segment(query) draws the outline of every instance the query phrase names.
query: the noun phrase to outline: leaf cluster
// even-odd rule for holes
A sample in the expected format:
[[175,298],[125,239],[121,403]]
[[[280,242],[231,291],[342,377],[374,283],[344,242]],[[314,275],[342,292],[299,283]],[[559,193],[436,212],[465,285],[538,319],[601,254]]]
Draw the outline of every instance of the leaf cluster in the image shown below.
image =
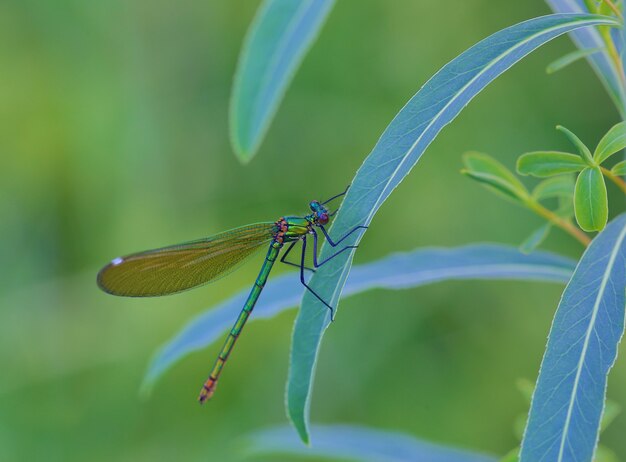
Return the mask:
[[[626,174],[626,161],[617,162],[610,170],[603,165],[613,156],[626,148],[626,122],[620,122],[612,127],[603,137],[592,152],[574,133],[562,126],[557,127],[571,142],[576,152],[546,151],[536,151],[524,153],[518,158],[516,168],[518,174],[543,179],[530,192],[516,175],[495,159],[485,154],[475,152],[465,153],[463,173],[500,195],[531,210],[546,219],[546,223],[532,233],[521,246],[522,250],[529,252],[538,246],[547,236],[551,228],[556,225],[578,238],[582,243],[587,244],[588,240],[580,229],[587,232],[600,231],[605,227],[608,220],[609,208],[605,177],[614,182],[622,191],[626,192],[626,185],[620,177]],[[545,202],[557,198],[557,206],[550,209]],[[579,229],[571,223],[571,216],[575,216]]]

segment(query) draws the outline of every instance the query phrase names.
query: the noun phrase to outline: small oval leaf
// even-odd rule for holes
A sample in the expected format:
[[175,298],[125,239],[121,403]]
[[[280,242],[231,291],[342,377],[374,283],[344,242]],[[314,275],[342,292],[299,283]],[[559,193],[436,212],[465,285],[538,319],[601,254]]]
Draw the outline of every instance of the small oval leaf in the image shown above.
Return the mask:
[[610,223],[592,242],[585,252],[563,294],[550,330],[546,351],[541,366],[522,445],[521,462],[552,461],[556,462],[575,461],[591,461],[597,444],[605,398],[608,374],[617,356],[617,348],[624,331],[624,317],[626,277],[626,215],[621,215]]
[[517,165],[517,172],[523,175],[530,175],[538,177],[546,177],[581,171],[587,166],[580,156],[564,152],[550,151],[536,151],[523,154],[518,158]]
[[523,202],[528,199],[529,194],[525,187],[514,174],[498,161],[488,155],[476,152],[470,152],[463,155],[463,161],[466,168],[461,172],[466,175],[480,182],[499,193],[510,199]]
[[574,201],[576,219],[580,227],[585,231],[599,231],[603,229],[607,222],[608,216],[608,202],[606,186],[601,170],[597,167],[593,168],[588,167],[580,173],[576,181]]
[[599,142],[594,153],[594,159],[598,165],[600,164],[612,155],[626,148],[626,122],[620,122],[610,129]]
[[250,161],[256,152],[268,128],[282,98],[297,68],[315,39],[335,1],[331,0],[266,0],[260,7],[247,35],[240,56],[231,97],[230,112],[230,130],[232,146],[240,161],[246,163]]

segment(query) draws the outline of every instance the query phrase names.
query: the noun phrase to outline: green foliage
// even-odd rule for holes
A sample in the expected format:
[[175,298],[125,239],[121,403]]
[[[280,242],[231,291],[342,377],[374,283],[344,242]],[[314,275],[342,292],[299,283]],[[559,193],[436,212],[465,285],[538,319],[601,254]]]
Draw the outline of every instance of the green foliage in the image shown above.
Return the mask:
[[608,200],[605,182],[601,171],[598,167],[592,168],[589,167],[584,169],[577,178],[574,197],[575,213],[576,219],[580,227],[586,231],[601,231],[605,226],[608,219]]
[[[515,201],[548,221],[531,233],[520,245],[520,250],[525,253],[530,253],[535,249],[546,239],[554,224],[567,230],[570,225],[568,220],[573,214],[574,181],[571,175],[565,175],[561,174],[544,180],[537,184],[530,195],[521,181],[510,171],[500,163],[490,156],[481,153],[471,152],[464,155],[463,160],[466,167],[462,172],[467,176],[481,183],[491,190],[506,198]],[[536,171],[547,170],[542,162],[546,159],[543,152],[536,155],[524,154],[527,161],[521,162],[528,171]],[[551,210],[540,202],[558,198],[558,208]],[[564,154],[571,158],[576,159],[577,165],[584,165],[578,156],[570,154]],[[549,166],[554,164],[551,160]],[[518,170],[520,164],[518,159]]]
[[514,174],[498,161],[488,155],[476,152],[470,152],[463,155],[463,160],[465,167],[462,171],[463,174],[482,183],[490,189],[509,199],[523,203],[527,201],[529,197],[529,193],[525,187]]
[[[519,157],[517,163],[517,170],[520,174],[538,177],[551,177],[565,173],[580,172],[576,182],[574,202],[576,219],[581,229],[588,231],[601,231],[607,223],[608,215],[608,201],[604,176],[607,175],[623,189],[626,187],[613,177],[626,174],[626,161],[619,162],[609,171],[601,167],[602,163],[618,152],[623,151],[626,147],[626,122],[620,122],[612,127],[602,138],[596,147],[593,154],[577,135],[562,126],[556,128],[565,134],[579,152],[577,156],[571,153],[550,151],[537,151],[524,154]],[[550,190],[561,187],[557,185],[548,184],[544,185],[540,184],[533,192],[533,197],[539,200],[542,195],[558,194]],[[568,196],[565,188],[561,197]]]
[[520,156],[517,162],[517,170],[520,174],[541,177],[548,177],[565,173],[569,173],[578,172],[585,168],[587,164],[582,160],[580,156],[568,153],[552,151],[537,151],[524,154]]

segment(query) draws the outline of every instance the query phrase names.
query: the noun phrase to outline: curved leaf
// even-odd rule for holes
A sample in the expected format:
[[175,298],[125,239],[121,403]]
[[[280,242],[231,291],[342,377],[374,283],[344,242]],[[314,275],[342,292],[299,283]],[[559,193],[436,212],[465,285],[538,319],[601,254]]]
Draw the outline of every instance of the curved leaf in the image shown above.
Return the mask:
[[618,344],[624,331],[624,321],[626,274],[626,215],[622,215],[610,223],[592,242],[585,252],[563,294],[552,325],[545,354],[542,363],[522,446],[521,462],[535,462],[540,460],[560,462],[569,461],[591,461],[597,443],[606,392],[607,375],[616,358]]
[[256,152],[266,132],[282,98],[297,68],[315,39],[334,3],[334,0],[266,0],[259,9],[246,38],[240,57],[232,91],[230,110],[230,121],[231,141],[236,154],[242,162],[249,162]]
[[404,433],[378,430],[359,426],[339,425],[325,426],[317,425],[312,428],[315,438],[315,446],[309,447],[299,441],[290,428],[285,426],[267,429],[254,433],[248,437],[249,441],[248,455],[279,454],[286,454],[297,456],[317,457],[365,462],[404,462],[408,461],[441,462],[497,462],[495,457],[484,454],[438,445],[418,439]]
[[606,224],[608,219],[608,200],[606,186],[603,175],[600,169],[596,168],[587,168],[580,173],[576,182],[574,200],[576,220],[582,229],[589,232],[602,230]]
[[476,152],[469,152],[462,157],[466,168],[461,172],[472,178],[484,184],[484,185],[509,199],[524,202],[529,198],[529,193],[525,187],[514,174],[498,161],[492,157],[488,155]]
[[[444,127],[453,120],[472,98],[503,72],[536,48],[558,36],[581,27],[601,24],[618,25],[615,19],[591,15],[551,15],[524,22],[498,32],[477,44],[443,67],[406,105],[395,117],[357,173],[332,226],[331,235],[341,237],[359,225],[368,225],[381,205],[417,162],[427,147]],[[287,412],[303,440],[307,440],[307,422],[314,369],[322,336],[330,321],[326,307],[306,293],[294,328],[287,396]],[[343,253],[322,267],[312,278],[311,285],[331,306],[336,306],[350,269],[353,251]],[[355,233],[345,241],[346,245],[356,244],[361,237]],[[329,245],[322,248],[322,259],[330,255]]]
[[[418,249],[411,252],[393,254],[377,261],[353,267],[342,296],[350,296],[373,288],[404,289],[446,280],[475,279],[510,279],[567,282],[576,263],[571,260],[546,252],[537,252],[530,255],[523,255],[513,247],[491,244],[477,244],[449,249],[435,248]],[[204,348],[220,338],[225,331],[230,328],[246,300],[249,290],[245,289],[208,311],[191,320],[179,333],[156,353],[148,368],[142,387],[144,393],[148,393],[157,379],[182,358],[190,353]],[[270,318],[289,308],[297,306],[304,290],[297,273],[289,273],[270,280],[261,295],[250,320]]]
[[[626,116],[623,100],[626,100],[626,94],[620,80],[620,70],[616,68],[613,62],[605,48],[605,44],[598,30],[594,28],[577,29],[570,33],[571,38],[579,49],[585,49],[602,48],[603,51],[588,56],[587,59],[590,64],[616,106],[622,117]],[[588,13],[587,9],[583,6],[582,2],[575,0],[546,0],[546,2],[552,9],[556,13]]]
[[579,151],[581,157],[587,164],[595,167],[593,157],[589,149],[582,141],[578,136],[564,126],[559,125],[555,128],[565,134],[570,141]]
[[620,122],[611,128],[603,137],[598,144],[594,153],[594,159],[598,165],[600,164],[612,155],[626,148],[626,122]]
[[582,160],[580,156],[564,152],[548,151],[537,151],[523,154],[517,159],[517,171],[523,175],[530,175],[538,177],[547,177],[566,173],[579,172],[588,165]]

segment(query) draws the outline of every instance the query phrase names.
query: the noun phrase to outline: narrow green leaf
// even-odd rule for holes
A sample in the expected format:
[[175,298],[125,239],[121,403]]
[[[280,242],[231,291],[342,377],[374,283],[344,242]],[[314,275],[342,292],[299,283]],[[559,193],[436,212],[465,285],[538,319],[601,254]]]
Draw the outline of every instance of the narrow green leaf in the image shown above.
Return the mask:
[[546,69],[547,74],[552,74],[562,69],[579,60],[598,52],[603,50],[600,48],[592,48],[590,49],[584,49],[576,50],[561,57],[549,64]]
[[621,176],[626,176],[626,160],[620,162],[614,166],[611,170],[611,171],[614,175]]
[[498,161],[488,155],[476,152],[470,152],[463,155],[463,161],[466,168],[461,172],[464,174],[480,182],[508,198],[522,202],[528,199],[529,194],[524,186],[514,174]]
[[585,231],[601,231],[605,226],[608,219],[608,202],[606,186],[604,180],[601,170],[597,167],[593,168],[588,167],[580,173],[576,182],[574,202],[576,219],[580,227]]
[[523,175],[530,175],[538,177],[547,177],[566,173],[579,172],[588,165],[579,156],[569,153],[553,151],[536,151],[523,154],[518,158],[517,165],[517,171]]
[[555,128],[565,134],[570,141],[579,151],[580,155],[585,162],[590,166],[595,166],[594,160],[588,147],[572,132],[563,126],[559,125]]
[[539,201],[552,198],[567,198],[571,200],[573,196],[575,182],[573,176],[569,175],[560,175],[542,181],[533,189],[532,196],[535,200]]
[[232,146],[239,160],[245,163],[249,162],[255,154],[298,67],[317,36],[335,2],[334,0],[265,0],[261,5],[249,30],[240,55],[231,96],[230,113],[230,132]]
[[[420,89],[394,118],[358,171],[329,232],[333,236],[342,237],[359,225],[369,225],[380,207],[416,164],[427,148],[446,125],[453,121],[463,108],[490,83],[517,62],[537,48],[557,37],[580,28],[599,25],[621,26],[614,18],[581,14],[562,14],[536,18],[499,31],[470,48],[446,65]],[[329,309],[307,291],[304,296],[293,331],[286,404],[289,417],[303,440],[308,441],[308,422],[314,375],[320,346],[326,329],[330,324]],[[334,258],[316,272],[309,283],[318,295],[338,311],[338,301],[350,271],[354,249]],[[363,234],[355,232],[344,241],[346,245],[357,245]],[[321,258],[330,257],[332,250],[329,245],[324,244],[321,250]]]
[[521,243],[519,248],[522,253],[528,254],[535,250],[547,237],[549,234],[552,226],[551,223],[547,222],[537,229],[525,240]]
[[623,121],[617,124],[610,129],[599,142],[594,153],[594,160],[599,165],[612,155],[626,148],[626,122]]

